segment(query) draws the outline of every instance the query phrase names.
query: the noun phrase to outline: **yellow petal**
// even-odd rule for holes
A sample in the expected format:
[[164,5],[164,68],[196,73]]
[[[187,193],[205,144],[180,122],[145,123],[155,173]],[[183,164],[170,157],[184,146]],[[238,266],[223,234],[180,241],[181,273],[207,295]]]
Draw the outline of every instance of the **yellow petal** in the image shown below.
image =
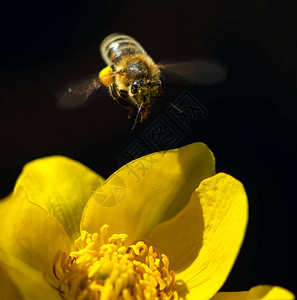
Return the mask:
[[101,177],[85,166],[75,161],[65,157],[57,156],[53,156],[32,161],[26,165],[17,181],[15,191],[21,186],[26,192],[30,201],[38,205],[57,218],[63,226],[71,241],[75,240],[80,234],[79,227],[82,212],[85,205],[92,193],[104,181]]
[[158,223],[168,220],[184,207],[189,200],[192,193],[202,180],[214,174],[214,156],[204,143],[196,143],[177,149],[154,153],[131,162],[120,169],[107,179],[103,186],[94,193],[87,204],[84,211],[81,225],[82,229],[91,232],[97,232],[102,225],[106,224],[110,224],[110,232],[124,232],[128,234],[129,238],[128,242],[147,237],[150,232]]
[[200,185],[196,191],[201,207],[203,222],[202,226],[197,221],[197,225],[201,226],[200,231],[194,239],[199,239],[192,244],[199,243],[200,247],[197,252],[195,261],[185,270],[177,274],[177,280],[181,280],[186,284],[180,286],[180,291],[189,292],[186,299],[210,299],[219,289],[225,281],[232,267],[239,252],[245,233],[248,217],[248,208],[247,197],[243,185],[234,178],[224,173],[220,173],[212,177],[204,180]]
[[17,288],[13,282],[10,278],[7,273],[1,265],[1,262],[0,264],[0,287],[1,295],[2,299],[12,299],[17,300],[22,299],[22,296]]
[[[11,198],[11,196],[0,202],[0,250],[2,253],[1,257],[4,255],[12,259],[21,261],[38,270],[40,274],[44,271],[52,274],[52,261],[58,249],[66,252],[70,252],[70,242],[61,224],[51,215],[42,208],[28,200],[27,195],[20,186]],[[16,270],[19,266],[13,266]],[[3,260],[4,265],[7,260]]]
[[215,296],[210,299],[213,300],[247,300],[247,297],[248,291],[244,291],[240,292],[220,292],[216,294],[215,295]]
[[167,221],[159,224],[153,229],[148,238],[151,245],[158,249],[161,253],[165,253],[168,257],[170,262],[170,269],[174,270],[177,274],[190,265],[197,257],[202,244],[204,226],[202,209],[198,197],[197,193],[194,192],[188,204],[174,217]]
[[4,290],[1,289],[1,299],[11,299],[16,300],[20,299],[37,300],[43,299],[50,300],[55,300],[59,299],[58,292],[49,285],[45,280],[42,275],[42,273],[30,266],[14,257],[7,256],[0,251],[1,258],[0,261],[0,269],[2,270],[1,279],[6,280],[2,283],[4,286]]
[[294,294],[286,289],[283,288],[278,286],[263,285],[259,285],[254,287],[249,290],[248,294],[247,299],[253,299],[274,300],[294,300],[295,298]]
[[294,300],[295,298],[294,294],[291,292],[281,287],[277,286],[264,285],[260,285],[250,289],[249,291],[237,292],[220,292],[215,295],[212,299],[213,300]]

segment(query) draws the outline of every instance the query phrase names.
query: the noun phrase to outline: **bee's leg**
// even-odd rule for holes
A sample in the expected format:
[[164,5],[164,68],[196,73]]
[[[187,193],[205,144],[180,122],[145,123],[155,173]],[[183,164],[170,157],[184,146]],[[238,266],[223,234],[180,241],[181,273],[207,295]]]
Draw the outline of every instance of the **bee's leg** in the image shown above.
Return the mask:
[[116,86],[116,84],[112,82],[108,87],[109,87],[109,92],[111,97],[112,97],[116,102],[119,97]]
[[133,111],[133,104],[129,101],[129,97],[127,92],[123,90],[119,90],[116,84],[115,83],[111,83],[109,86],[109,89],[111,97],[118,103],[129,110],[128,117],[129,118],[130,118]]
[[147,117],[150,111],[150,108],[142,108],[140,112],[141,114],[140,122],[143,122]]

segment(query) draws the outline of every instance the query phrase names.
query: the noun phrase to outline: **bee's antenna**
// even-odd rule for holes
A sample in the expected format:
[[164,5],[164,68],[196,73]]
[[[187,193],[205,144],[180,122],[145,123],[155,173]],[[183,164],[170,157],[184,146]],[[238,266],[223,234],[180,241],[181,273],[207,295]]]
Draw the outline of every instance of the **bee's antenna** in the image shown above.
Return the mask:
[[171,102],[170,102],[167,100],[162,98],[158,98],[161,100],[165,102],[170,106],[180,113],[183,113],[183,111],[178,107]]
[[135,119],[132,129],[133,131],[136,126],[137,122],[137,120],[141,110],[144,103],[143,101],[140,105],[136,116]]
[[177,111],[178,111],[178,112],[183,114],[183,112],[180,108],[176,106],[172,103],[170,102],[166,102]]

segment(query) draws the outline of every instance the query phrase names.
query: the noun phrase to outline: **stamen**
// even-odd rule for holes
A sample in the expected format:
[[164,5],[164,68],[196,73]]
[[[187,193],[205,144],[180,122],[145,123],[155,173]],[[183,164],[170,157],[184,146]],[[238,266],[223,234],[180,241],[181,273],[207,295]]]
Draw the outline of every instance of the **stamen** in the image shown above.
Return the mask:
[[124,244],[128,236],[125,234],[114,234],[108,238],[108,225],[103,225],[100,230],[101,235],[100,240],[98,233],[91,234],[83,231],[80,236],[75,242],[76,251],[71,252],[68,256],[65,252],[58,251],[53,260],[53,273],[58,282],[55,283],[51,282],[46,278],[47,282],[58,291],[61,298],[70,300],[79,299],[89,300],[98,299],[120,299],[124,300],[141,299],[179,299],[177,292],[173,290],[175,283],[175,276],[174,272],[169,270],[169,261],[167,255],[161,254],[151,246],[147,246],[144,241],[139,241],[128,247]]

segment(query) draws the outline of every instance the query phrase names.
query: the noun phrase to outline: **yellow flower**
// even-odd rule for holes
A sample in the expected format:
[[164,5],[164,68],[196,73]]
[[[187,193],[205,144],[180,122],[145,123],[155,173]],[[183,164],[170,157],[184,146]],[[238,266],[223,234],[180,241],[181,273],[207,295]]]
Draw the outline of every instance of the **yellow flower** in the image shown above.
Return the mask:
[[233,265],[240,249],[245,233],[248,217],[247,197],[242,184],[231,176],[223,173],[215,174],[214,157],[210,150],[202,143],[196,143],[178,149],[155,153],[133,161],[121,168],[106,180],[79,163],[64,157],[55,156],[36,160],[26,165],[16,184],[12,194],[0,202],[0,287],[2,299],[136,299],[136,295],[143,299],[208,299],[294,299],[294,294],[282,288],[270,286],[258,286],[246,292],[218,293]]

